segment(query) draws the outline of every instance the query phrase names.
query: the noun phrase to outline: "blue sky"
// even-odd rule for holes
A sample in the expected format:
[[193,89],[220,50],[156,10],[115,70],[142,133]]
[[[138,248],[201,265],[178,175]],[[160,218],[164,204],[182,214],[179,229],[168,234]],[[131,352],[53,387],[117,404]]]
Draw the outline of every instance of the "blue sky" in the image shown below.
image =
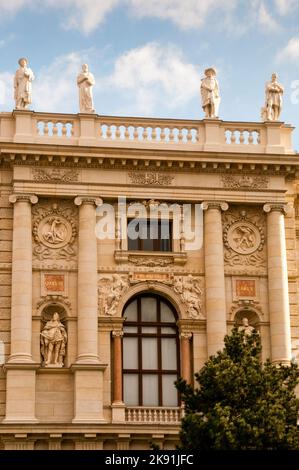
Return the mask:
[[[221,94],[220,119],[227,120],[260,121],[260,107],[264,101],[264,85],[274,70],[278,72],[280,82],[285,86],[284,103],[281,119],[296,126],[299,116],[299,0],[0,0],[0,112],[13,110],[12,89],[12,79],[20,56],[27,56],[36,77],[34,84],[32,110],[42,111],[74,113],[78,112],[76,77],[82,63],[87,62],[96,78],[94,93],[97,114],[164,117],[198,119],[203,117],[199,94],[199,83],[205,67],[212,65],[217,67]],[[295,146],[299,150],[299,130],[294,133]]]

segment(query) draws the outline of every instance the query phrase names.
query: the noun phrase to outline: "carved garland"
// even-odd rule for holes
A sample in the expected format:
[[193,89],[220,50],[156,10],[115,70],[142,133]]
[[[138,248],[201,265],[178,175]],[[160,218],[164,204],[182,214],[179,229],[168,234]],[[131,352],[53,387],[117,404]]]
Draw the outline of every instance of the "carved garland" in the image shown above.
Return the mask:
[[174,178],[175,177],[167,174],[152,172],[129,172],[128,175],[131,181],[131,183],[135,184],[144,185],[151,185],[166,186],[171,185]]

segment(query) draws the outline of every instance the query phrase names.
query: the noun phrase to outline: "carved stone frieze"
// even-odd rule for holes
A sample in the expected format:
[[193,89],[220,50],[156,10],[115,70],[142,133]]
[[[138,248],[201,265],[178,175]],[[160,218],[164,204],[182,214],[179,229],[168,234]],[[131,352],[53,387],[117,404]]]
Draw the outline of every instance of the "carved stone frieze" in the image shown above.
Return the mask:
[[150,257],[144,256],[146,257],[130,255],[129,254],[128,261],[136,266],[162,267],[168,266],[174,264],[174,258],[172,257],[165,257],[161,258],[155,257]]
[[42,202],[35,207],[33,211],[33,241],[34,239],[33,254],[34,258],[40,261],[45,260],[59,260],[70,261],[76,256],[76,237],[77,233],[76,220],[77,216],[75,207],[66,202],[52,203]]
[[131,183],[135,184],[144,185],[150,185],[167,186],[171,185],[174,178],[174,176],[167,174],[156,172],[150,171],[148,172],[132,171],[128,173],[128,175],[131,181]]
[[202,308],[203,306],[203,288],[200,279],[193,276],[190,274],[186,276],[177,276],[174,278],[173,287],[174,291],[179,295],[183,303],[186,305],[189,318],[198,319],[203,318]]
[[223,218],[224,222],[223,241],[224,239],[224,259],[227,267],[235,268],[241,266],[248,268],[252,267],[257,268],[266,268],[265,237],[265,220],[263,212],[249,208],[245,210],[241,210],[237,208],[225,214]]
[[119,302],[122,296],[127,292],[131,285],[147,282],[149,289],[156,290],[156,284],[163,284],[169,286],[179,297],[186,308],[187,314],[190,319],[200,319],[204,318],[203,311],[204,300],[203,299],[203,288],[201,279],[190,274],[180,276],[166,275],[166,273],[138,273],[140,276],[124,274],[115,274],[102,276],[98,282],[99,307],[100,315],[107,316],[114,316],[116,315]]
[[111,316],[115,316],[117,312],[117,307],[122,295],[129,289],[130,284],[129,280],[128,275],[112,274],[114,275],[108,275],[99,279],[98,286],[99,304],[100,314],[105,315]]
[[269,177],[265,176],[253,175],[236,175],[226,174],[221,176],[222,183],[224,188],[231,189],[255,190],[262,190],[268,188],[269,181]]
[[62,169],[58,168],[47,169],[39,168],[35,168],[32,173],[34,181],[41,182],[61,182],[70,183],[78,181],[79,173],[78,171],[73,169],[69,170]]

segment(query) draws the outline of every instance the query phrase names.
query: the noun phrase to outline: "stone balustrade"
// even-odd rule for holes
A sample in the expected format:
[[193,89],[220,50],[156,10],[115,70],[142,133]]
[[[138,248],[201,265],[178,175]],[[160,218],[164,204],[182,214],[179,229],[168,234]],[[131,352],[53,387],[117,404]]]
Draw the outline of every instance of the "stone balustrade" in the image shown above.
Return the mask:
[[15,111],[11,113],[0,113],[0,142],[14,142],[55,144],[103,147],[121,147],[183,150],[188,151],[207,151],[228,152],[294,154],[291,138],[293,128],[289,125],[279,122],[256,123],[252,122],[230,122],[217,119],[191,120],[101,116],[97,115],[79,114],[74,115],[68,114],[40,113],[29,111]]
[[127,421],[125,422],[137,424],[135,423],[146,424],[152,423],[159,424],[180,424],[182,418],[184,414],[183,409],[179,407],[127,407],[125,416]]

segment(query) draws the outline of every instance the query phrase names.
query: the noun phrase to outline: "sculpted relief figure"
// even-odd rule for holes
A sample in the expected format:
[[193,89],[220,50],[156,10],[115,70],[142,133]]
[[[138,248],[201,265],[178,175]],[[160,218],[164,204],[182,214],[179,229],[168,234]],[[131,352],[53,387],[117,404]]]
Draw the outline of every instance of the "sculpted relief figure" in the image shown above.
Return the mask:
[[101,309],[105,315],[112,316],[116,315],[117,309],[118,304],[121,297],[129,287],[129,282],[127,277],[118,274],[114,274],[111,278],[102,278],[100,282],[99,289],[100,301]]
[[265,105],[262,109],[262,118],[265,122],[266,120],[271,121],[278,121],[279,119],[282,107],[282,96],[284,92],[284,89],[282,85],[278,83],[278,75],[275,73],[273,73],[270,81],[266,83],[265,90]]
[[27,110],[28,106],[32,101],[32,82],[35,78],[33,72],[28,66],[28,62],[26,58],[22,58],[18,61],[20,68],[15,72],[14,83],[14,93],[15,105],[16,109],[21,110]]
[[174,287],[174,291],[181,296],[182,301],[188,306],[188,314],[190,318],[196,319],[201,317],[201,308],[202,294],[202,290],[200,286],[200,281],[189,274],[188,276],[184,277],[179,277],[175,280]]
[[45,366],[50,366],[63,367],[63,362],[66,351],[67,335],[66,330],[64,326],[60,321],[59,315],[56,311],[53,315],[52,319],[47,322],[41,333],[41,353],[44,360]]
[[205,77],[201,81],[201,89],[202,107],[205,113],[205,118],[218,118],[218,113],[220,102],[220,98],[219,87],[218,82],[216,78],[216,70],[211,67],[205,70]]
[[256,239],[253,231],[250,227],[243,225],[245,226],[240,226],[235,229],[236,235],[234,238],[235,244],[236,242],[236,247],[239,248],[245,249],[252,248],[255,244]]
[[64,241],[66,237],[67,233],[66,228],[64,224],[59,217],[55,217],[51,220],[49,220],[49,229],[45,231],[43,235],[46,240],[50,243],[56,244]]
[[95,113],[94,107],[93,100],[92,88],[95,83],[94,75],[89,72],[89,68],[87,64],[82,64],[82,70],[77,77],[77,84],[79,88],[79,104],[81,113]]

